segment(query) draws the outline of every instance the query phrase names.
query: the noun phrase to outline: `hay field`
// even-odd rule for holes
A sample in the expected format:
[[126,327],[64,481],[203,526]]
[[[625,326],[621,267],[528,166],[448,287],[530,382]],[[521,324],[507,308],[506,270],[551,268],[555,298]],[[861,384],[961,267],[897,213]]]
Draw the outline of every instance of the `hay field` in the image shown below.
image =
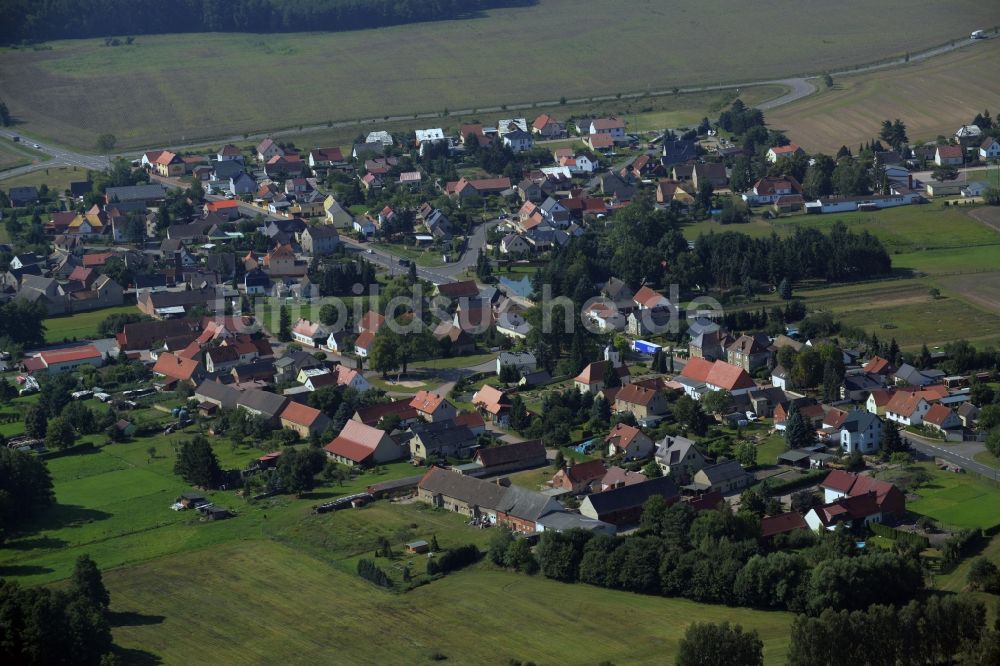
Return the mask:
[[990,3],[956,0],[945,6],[931,0],[883,0],[879,14],[893,17],[893,30],[872,19],[869,1],[747,4],[738,0],[681,0],[666,5],[648,0],[541,0],[534,6],[489,11],[486,17],[344,33],[252,34],[194,34],[139,37],[133,46],[105,47],[102,39],[54,42],[51,50],[4,50],[0,56],[0,75],[7,104],[26,132],[70,145],[90,148],[99,133],[114,132],[120,149],[203,139],[328,121],[468,108],[701,84],[766,80],[806,72],[817,72],[885,58],[967,36],[970,26],[1000,23],[1000,15]]
[[[738,609],[555,582],[543,578],[493,570],[482,563],[401,595],[382,591],[294,548],[268,541],[244,541],[106,573],[113,610],[133,620],[114,629],[115,642],[137,660],[166,663],[317,664],[431,664],[434,652],[447,658],[447,664],[503,664],[513,659],[552,664],[595,664],[606,659],[618,664],[669,663],[686,626],[693,621],[735,621],[761,632],[767,663],[782,664],[787,651],[790,614]],[[629,617],[608,632],[606,617]]]
[[807,151],[834,153],[844,144],[855,151],[858,144],[877,137],[882,120],[900,118],[906,123],[911,141],[933,140],[938,135],[951,136],[958,127],[971,121],[974,116],[985,109],[1000,109],[1000,87],[994,84],[1000,63],[1000,38],[985,41],[964,49],[905,67],[855,76],[837,77],[833,88],[771,111],[767,115],[769,126],[785,131],[791,140],[803,146]]

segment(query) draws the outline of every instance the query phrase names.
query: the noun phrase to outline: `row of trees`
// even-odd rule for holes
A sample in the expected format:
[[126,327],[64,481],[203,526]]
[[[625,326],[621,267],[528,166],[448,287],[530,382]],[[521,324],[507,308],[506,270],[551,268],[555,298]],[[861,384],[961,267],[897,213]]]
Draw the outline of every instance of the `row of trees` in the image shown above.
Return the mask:
[[699,513],[684,502],[667,507],[662,497],[649,500],[642,514],[640,534],[628,537],[612,537],[577,531],[543,534],[535,552],[541,572],[547,577],[568,582],[581,582],[639,593],[686,597],[696,601],[818,613],[826,608],[855,610],[877,602],[905,604],[923,589],[924,581],[918,561],[909,555],[892,553],[858,554],[851,536],[840,531],[816,537],[804,532],[796,553],[772,552],[759,542],[759,518],[748,512],[732,513],[726,506]]
[[77,559],[73,574],[66,589],[55,589],[43,586],[24,588],[15,582],[0,579],[0,661],[10,664],[52,665],[63,664],[102,665],[119,663],[111,652],[112,639],[108,615],[110,596],[103,583],[101,573],[89,556],[84,555]]
[[12,0],[5,4],[5,40],[12,44],[22,40],[97,37],[104,38],[110,34],[128,35],[203,32],[242,32],[265,33],[311,30],[345,31],[432,20],[451,19],[490,8],[525,4],[524,0],[318,0],[305,3],[294,0],[178,0],[168,3],[152,0],[57,0],[41,3],[30,0]]
[[952,663],[961,655],[963,664],[1000,664],[1000,626],[986,632],[986,613],[981,601],[961,596],[931,596],[924,601],[912,601],[901,607],[877,603],[855,611],[828,609],[816,616],[798,615],[792,623],[788,662],[789,666],[832,666],[847,663],[863,663],[872,666],[894,666],[898,664],[937,664]]

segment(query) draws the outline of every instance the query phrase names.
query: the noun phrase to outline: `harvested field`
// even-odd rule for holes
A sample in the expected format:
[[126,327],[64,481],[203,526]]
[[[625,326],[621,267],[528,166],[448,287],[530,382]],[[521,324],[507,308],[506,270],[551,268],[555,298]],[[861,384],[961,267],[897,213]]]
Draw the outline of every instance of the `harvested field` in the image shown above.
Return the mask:
[[983,84],[994,77],[1000,58],[1000,39],[992,39],[961,50],[901,68],[852,76],[836,77],[833,88],[771,111],[767,115],[769,126],[786,132],[789,137],[810,152],[835,153],[843,144],[855,151],[858,144],[878,136],[881,120],[900,118],[907,125],[909,138],[913,141],[933,140],[937,135],[951,136],[959,126],[969,122],[979,112],[1000,107],[1000,88]]
[[[4,49],[0,64],[5,99],[26,132],[74,146],[91,147],[102,131],[117,135],[119,148],[186,143],[209,138],[337,120],[357,119],[556,100],[726,82],[758,81],[831,70],[882,59],[968,36],[969,25],[994,25],[998,13],[990,3],[956,0],[945,6],[930,0],[883,0],[879,13],[893,17],[894,30],[887,32],[879,21],[872,21],[869,2],[812,3],[806,8],[781,4],[751,5],[735,0],[683,0],[666,5],[624,0],[542,0],[535,5],[486,12],[483,17],[342,33],[248,34],[199,34],[139,36],[132,46],[106,47],[100,39],[53,42],[51,50]],[[703,57],[707,35],[727,35],[727,46]],[[116,90],[116,95],[80,94],[67,101],[67,90]],[[776,41],[760,38],[777,30],[785,37]],[[518,76],[501,74],[514,68]]]

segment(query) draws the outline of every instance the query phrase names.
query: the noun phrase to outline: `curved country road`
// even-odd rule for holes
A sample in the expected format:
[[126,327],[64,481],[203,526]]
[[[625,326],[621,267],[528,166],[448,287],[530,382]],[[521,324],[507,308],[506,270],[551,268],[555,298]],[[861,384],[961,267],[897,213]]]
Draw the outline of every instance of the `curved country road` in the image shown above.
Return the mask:
[[[783,95],[757,105],[762,110],[768,110],[799,100],[815,92],[816,86],[809,81],[817,76],[804,76],[726,84],[682,87],[675,89],[567,99],[566,104],[576,104],[678,94],[730,90],[767,85],[779,85],[791,89]],[[100,170],[109,166],[108,156],[82,153],[47,145],[10,128],[0,128],[0,136],[8,140],[17,134],[25,144],[41,144],[40,151],[51,156],[51,160],[15,168],[0,172],[0,179],[8,178],[41,169],[60,166],[79,166],[89,169]],[[191,144],[170,146],[175,150],[195,148],[214,143],[222,144],[289,135],[296,135],[336,128],[375,126],[382,123],[426,119],[436,119],[446,117],[442,111],[429,113],[349,120],[305,127],[301,129],[288,129],[256,134],[206,139]],[[832,76],[850,75],[915,63],[958,49],[976,44],[978,40],[958,38],[947,44],[905,56],[833,72]],[[499,106],[453,110],[447,115],[456,116],[561,106],[561,99],[529,103],[511,104],[503,108]],[[124,152],[120,156],[134,159],[141,155],[142,151]]]

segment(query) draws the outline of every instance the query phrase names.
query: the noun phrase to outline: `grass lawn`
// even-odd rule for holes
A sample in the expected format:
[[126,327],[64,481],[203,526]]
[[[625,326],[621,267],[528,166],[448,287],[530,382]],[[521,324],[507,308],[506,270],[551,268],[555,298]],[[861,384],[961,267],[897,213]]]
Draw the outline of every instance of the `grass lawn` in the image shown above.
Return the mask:
[[482,354],[462,356],[414,362],[409,367],[416,369],[458,369],[471,367],[487,363],[496,359],[497,355],[494,353],[484,353]]
[[[160,658],[166,663],[271,663],[412,664],[428,662],[436,651],[458,664],[494,664],[522,658],[540,663],[593,664],[605,659],[620,663],[669,662],[688,623],[734,619],[733,609],[577,585],[566,585],[541,578],[492,570],[483,563],[401,595],[383,591],[294,547],[267,540],[250,540],[219,546],[105,574],[115,611],[136,619],[114,629],[115,642],[139,658]],[[739,623],[762,633],[767,663],[784,663],[791,614],[738,610]],[[610,632],[606,617],[630,617]],[[485,632],[481,618],[503,630]]]
[[41,169],[21,175],[0,180],[0,185],[4,189],[20,186],[34,186],[38,187],[45,183],[52,190],[62,192],[69,188],[69,182],[87,180],[87,170],[81,167],[53,167],[51,168]]
[[982,451],[974,456],[975,460],[984,464],[1000,469],[1000,458],[999,458],[988,451]]
[[[972,474],[958,474],[939,470],[930,462],[918,464],[932,474],[933,480],[915,491],[919,499],[907,502],[907,508],[914,513],[929,516],[943,525],[955,528],[988,528],[1000,522],[1000,487]],[[906,475],[905,471],[896,474]]]
[[103,320],[113,314],[124,313],[139,314],[134,304],[101,309],[46,319],[44,323],[46,330],[46,342],[60,342],[66,339],[84,339],[97,336],[97,328]]
[[[195,512],[174,512],[168,508],[178,494],[190,488],[172,472],[177,443],[192,436],[189,432],[141,438],[127,443],[101,446],[91,451],[52,458],[47,462],[54,482],[57,506],[23,534],[12,536],[0,553],[0,575],[17,576],[30,583],[63,579],[71,570],[74,559],[81,553],[90,553],[103,568],[112,568],[225,541],[243,538],[249,533],[265,535],[309,514],[309,508],[319,500],[359,491],[371,483],[415,474],[407,463],[391,464],[385,472],[364,474],[342,486],[319,488],[302,499],[280,496],[249,505],[232,492],[205,493],[216,503],[234,509],[239,516],[220,523],[203,523]],[[241,468],[263,452],[256,448],[233,448],[227,440],[217,439],[215,449],[223,468]],[[136,412],[130,418],[167,419],[169,415],[146,409],[143,416]],[[150,459],[147,449],[156,447],[156,458]],[[90,436],[89,440],[103,440],[103,436]]]
[[[965,587],[969,569],[974,558],[966,558],[952,571],[946,574],[936,575],[933,583],[936,588],[952,592],[962,592]],[[987,558],[1000,566],[1000,535],[994,535],[979,555]],[[987,608],[992,610],[995,605],[996,600],[1000,599],[997,595],[975,593],[987,603]]]
[[770,435],[757,445],[757,461],[759,465],[772,465],[776,464],[777,456],[785,452],[787,449],[783,433],[778,432]]
[[878,134],[881,120],[900,117],[906,125],[910,139],[914,141],[932,140],[939,135],[951,136],[957,127],[968,122],[984,108],[996,108],[1000,103],[1000,88],[983,89],[982,82],[995,70],[1000,48],[995,40],[987,40],[939,57],[900,68],[853,76],[835,77],[835,87],[766,113],[768,122],[773,128],[785,131],[791,140],[800,144],[809,152],[822,151],[833,155],[844,143],[854,150],[858,144]]
[[[930,0],[885,0],[881,9],[898,27],[890,35],[870,19],[869,4],[860,0],[821,4],[799,13],[777,5],[753,7],[731,0],[710,0],[667,7],[621,0],[547,0],[528,6],[484,11],[480,17],[335,33],[148,35],[136,39],[134,45],[106,48],[100,39],[52,41],[51,50],[5,49],[0,58],[0,78],[11,113],[23,122],[23,131],[90,149],[101,132],[115,133],[120,149],[196,142],[208,138],[340,120],[383,118],[474,107],[483,108],[632,92],[667,91],[676,86],[782,78],[801,72],[817,73],[914,51],[954,38],[967,39],[970,25],[992,25],[997,13],[989,3],[956,0],[945,7]],[[529,48],[535,64],[518,77],[483,77],[499,62],[520,62]],[[108,96],[87,95],[71,104],[62,103],[67,89],[109,89],[135,102],[124,109]],[[631,52],[658,55],[652,58],[635,58],[612,77],[594,77],[610,60],[621,57],[625,43]],[[264,80],[273,99],[296,99],[301,102],[278,111],[245,92],[259,89]],[[727,35],[727,46],[708,58],[701,56],[706,35]],[[565,30],[568,15],[589,18],[580,30]],[[777,29],[788,37],[765,45],[758,37]],[[989,102],[980,95],[971,115],[961,110],[963,121]],[[226,113],[217,114],[212,101],[228,99]],[[864,139],[877,133],[878,124],[865,127]],[[309,94],[303,96],[300,81],[310,81]],[[363,57],[364,52],[385,54],[379,58]],[[445,45],[428,51],[426,44]]]
[[27,146],[29,145],[20,142],[16,143],[4,137],[0,142],[0,171],[48,160],[50,157]]
[[534,491],[539,491],[550,480],[557,471],[550,464],[540,468],[518,472],[509,475],[510,481],[515,485]]
[[[439,267],[446,264],[442,259],[443,253],[453,254],[448,250],[444,250],[440,251],[430,248],[425,249],[417,248],[396,243],[377,243],[372,245],[383,251],[402,257],[407,258],[415,262],[418,266],[427,267]],[[398,266],[399,271],[405,271],[406,267]]]

